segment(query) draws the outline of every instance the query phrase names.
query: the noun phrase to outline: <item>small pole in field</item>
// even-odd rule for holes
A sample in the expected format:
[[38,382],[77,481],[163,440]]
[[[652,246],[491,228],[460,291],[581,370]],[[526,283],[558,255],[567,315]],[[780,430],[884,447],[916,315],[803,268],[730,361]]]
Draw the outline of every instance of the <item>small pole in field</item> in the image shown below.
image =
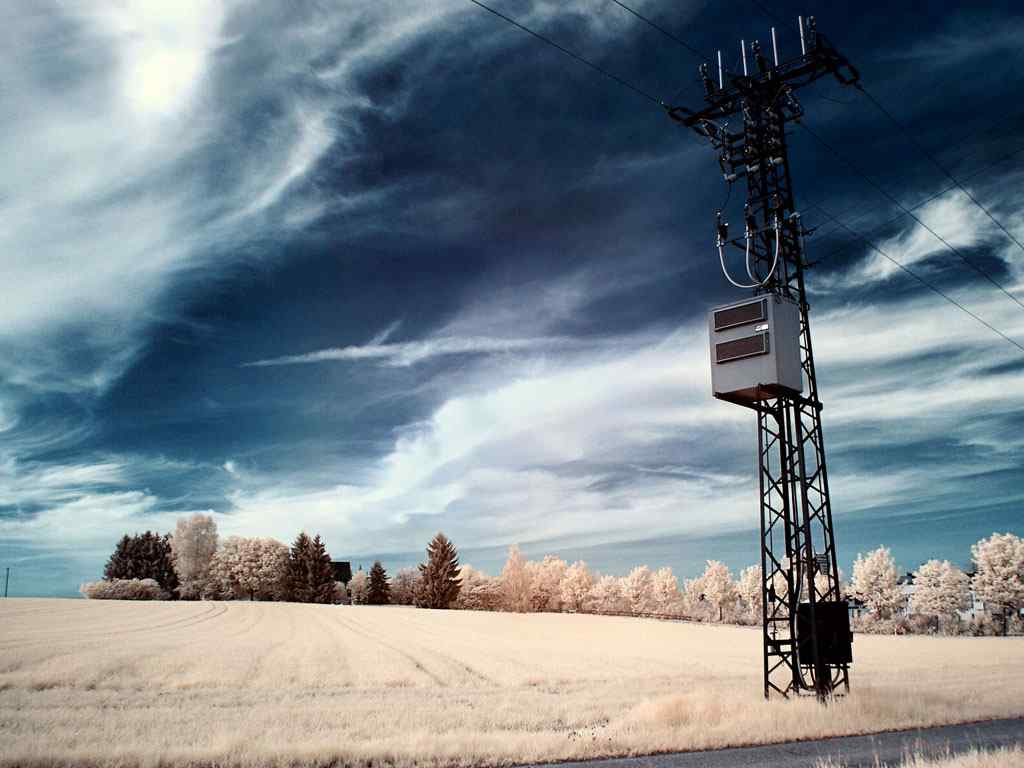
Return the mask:
[[8,596],[8,589],[9,581],[10,567],[6,567],[5,572],[4,595],[5,600]]

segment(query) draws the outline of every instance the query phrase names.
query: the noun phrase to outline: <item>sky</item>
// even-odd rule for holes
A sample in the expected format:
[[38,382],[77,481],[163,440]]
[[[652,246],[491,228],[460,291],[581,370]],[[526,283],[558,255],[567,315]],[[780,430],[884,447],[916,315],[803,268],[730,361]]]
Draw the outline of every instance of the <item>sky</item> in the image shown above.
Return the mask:
[[[715,208],[741,222],[744,191],[728,192],[711,149],[667,118],[662,108],[466,0],[350,2],[14,1],[3,10],[0,127],[0,567],[11,567],[11,595],[74,595],[80,582],[98,578],[116,540],[125,532],[172,531],[177,519],[197,511],[215,514],[221,535],[272,536],[288,542],[301,530],[323,534],[332,556],[359,561],[383,554],[392,568],[413,561],[433,534],[443,529],[475,564],[498,570],[506,546],[585,557],[608,573],[666,564],[691,577],[708,556],[739,566],[756,560],[755,417],[710,395],[705,313],[713,305],[744,297],[721,277],[713,241]],[[825,79],[800,92],[807,124],[888,194],[887,198],[797,126],[790,133],[791,164],[798,208],[811,228],[808,284],[839,555],[846,573],[857,552],[887,543],[905,569],[937,555],[969,566],[971,543],[997,530],[1024,533],[1024,351],[895,267],[844,228],[861,233],[1006,336],[1024,345],[1024,251],[973,200],[1018,240],[1024,240],[1024,116],[1018,100],[1024,18],[1017,3],[843,4],[772,2],[782,59],[797,55],[796,14],[816,14],[819,29],[858,66],[866,87],[971,194],[966,195],[860,93]],[[493,7],[641,89],[673,104],[700,105],[699,57],[609,0],[493,0]],[[740,39],[768,39],[773,22],[756,3],[636,1],[633,7],[700,52],[722,49],[728,66],[737,67]],[[909,207],[959,253],[903,214],[892,198]]]

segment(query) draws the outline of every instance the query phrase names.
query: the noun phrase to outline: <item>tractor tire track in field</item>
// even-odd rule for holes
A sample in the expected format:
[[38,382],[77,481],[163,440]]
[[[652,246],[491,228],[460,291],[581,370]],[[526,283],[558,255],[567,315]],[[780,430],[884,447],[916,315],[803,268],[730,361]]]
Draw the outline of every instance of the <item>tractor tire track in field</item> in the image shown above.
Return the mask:
[[[432,647],[423,647],[422,644],[418,644],[424,653],[434,656],[448,663],[453,667],[464,672],[471,678],[492,687],[499,686],[499,682],[464,662],[445,652],[437,650],[437,643]],[[445,639],[439,632],[423,633],[423,624],[408,620],[409,627],[418,628],[416,637],[421,638],[426,634],[430,637]]]
[[[447,653],[437,650],[436,647],[424,648],[424,652],[430,654],[446,661],[454,667],[463,671],[473,678],[490,686],[501,686],[500,681],[487,675],[468,664]],[[432,638],[444,641],[450,639],[427,622],[419,622],[412,619],[406,619],[409,626],[416,629],[416,638]],[[502,663],[527,668],[523,664],[507,657],[502,657]],[[493,653],[490,658],[495,658]]]
[[[157,631],[164,632],[169,628],[179,629],[194,626],[223,616],[228,610],[227,606],[214,604],[197,614],[191,614],[169,622],[114,631],[109,627],[99,628],[67,638],[65,647],[56,649],[50,653],[32,658],[22,665],[14,666],[7,664],[0,666],[0,674],[16,672],[26,673],[41,666],[49,666],[60,660],[80,656],[85,649],[104,645],[115,639],[134,634]],[[24,641],[4,647],[4,651],[33,647],[38,641]]]
[[440,687],[448,687],[448,682],[443,678],[426,667],[413,655],[371,633],[361,626],[339,616],[337,621],[354,633],[372,642],[385,648],[408,661],[415,669],[423,674]]

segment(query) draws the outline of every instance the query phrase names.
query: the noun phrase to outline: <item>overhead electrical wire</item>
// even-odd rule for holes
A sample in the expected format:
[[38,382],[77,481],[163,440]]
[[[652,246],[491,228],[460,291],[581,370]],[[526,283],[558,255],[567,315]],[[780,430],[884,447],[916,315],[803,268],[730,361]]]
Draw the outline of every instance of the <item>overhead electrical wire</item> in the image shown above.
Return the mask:
[[704,61],[710,61],[710,57],[705,54],[674,34],[655,22],[639,13],[634,9],[619,0],[610,0],[614,3],[642,21],[677,43],[694,55]]
[[485,4],[479,0],[468,0],[472,3],[500,18],[512,25],[559,50],[564,54],[583,64],[661,107],[667,106],[662,100],[592,62],[543,35],[529,28],[512,18]]
[[[963,178],[968,180],[985,172],[990,168],[1010,160],[1024,152],[1024,146],[1014,151],[1002,156],[996,160],[977,169]],[[957,188],[956,184],[945,187],[909,208],[913,211],[919,209]],[[871,229],[868,234],[872,235],[894,224],[906,215],[901,213]],[[832,251],[826,258],[830,258],[840,254],[846,250],[847,246]],[[819,204],[811,203],[807,208],[823,210]],[[858,218],[862,218],[868,214],[870,210],[850,220],[854,224]],[[835,218],[829,219],[842,227],[842,222]]]
[[[858,233],[838,218],[830,214],[819,204],[813,204],[828,218],[929,289],[1023,352],[1024,346],[1019,343],[971,311],[948,294],[900,262],[890,256],[866,237]],[[566,55],[583,64],[661,107],[667,106],[664,101],[597,65],[515,20],[478,0],[468,0],[474,4],[538,39],[554,47]],[[906,207],[868,177],[817,134],[801,122],[802,127],[841,160],[902,210],[905,215],[909,215],[967,263],[992,282],[1017,303],[1024,307],[1018,300],[983,270],[960,254],[957,250],[912,213],[913,208],[917,208],[951,190],[947,189],[910,209]],[[618,0],[611,0],[618,5],[698,56],[703,56],[700,52],[671,33]],[[763,11],[774,17],[754,0],[755,4]]]
[[[978,200],[948,168],[930,151],[923,144],[906,125],[899,120],[875,97],[866,88],[861,81],[853,86],[864,95],[867,100],[895,126],[901,131],[912,144],[976,206],[1019,248],[1024,252],[1024,244],[995,217],[987,207]],[[752,4],[763,14],[781,25],[779,17],[758,0],[751,0]],[[822,96],[821,98],[843,104],[848,103]]]
[[955,247],[928,225],[912,211],[860,169],[816,132],[807,125],[804,120],[798,124],[821,145],[853,171],[857,175],[870,185],[931,234],[964,262],[1023,309],[1024,304],[984,269],[966,257]]
[[902,263],[890,256],[872,241],[851,228],[839,219],[833,216],[819,206],[819,210],[838,224],[853,236],[863,242],[873,250],[935,293],[1020,350],[1024,353],[1024,346],[967,308],[951,296]]
[[[965,257],[944,239],[917,217],[912,211],[920,207],[955,188],[958,184],[946,189],[909,209],[875,183],[802,122],[801,126],[873,186],[902,210],[904,215],[910,216],[968,264],[996,286],[1011,299],[1024,308],[1024,304],[1019,301],[986,272]],[[1024,353],[1024,346],[1002,332],[961,304],[949,295],[905,265],[890,256],[874,243],[855,231],[837,217],[832,216],[819,204],[814,204],[821,212],[856,238],[864,242],[875,251],[934,292],[1019,349]],[[618,0],[612,1],[693,53],[701,55],[696,49]],[[751,0],[759,9],[780,24],[779,19],[756,0]],[[849,105],[849,103],[835,100],[838,104]],[[1019,154],[1023,149],[1010,155]]]
[[905,125],[901,122],[860,83],[856,83],[855,87],[884,115],[898,128],[919,151],[927,157],[934,166],[948,178],[1014,243],[1024,252],[1024,246],[1016,236],[1011,232],[962,184],[960,180],[939,161],[937,157],[924,146]]

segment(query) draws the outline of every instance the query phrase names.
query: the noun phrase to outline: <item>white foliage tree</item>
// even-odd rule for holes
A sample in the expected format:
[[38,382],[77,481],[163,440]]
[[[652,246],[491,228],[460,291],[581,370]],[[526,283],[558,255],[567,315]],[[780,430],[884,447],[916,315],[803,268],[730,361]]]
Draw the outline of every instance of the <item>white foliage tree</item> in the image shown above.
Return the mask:
[[271,538],[253,538],[231,537],[224,542],[211,561],[209,576],[211,581],[216,581],[221,594],[237,598],[260,599],[269,599],[278,595],[286,574],[289,552],[287,545]]
[[568,566],[565,561],[549,554],[540,562],[527,562],[527,570],[530,575],[530,604],[531,610],[540,612],[561,610],[561,583]]
[[933,559],[921,565],[914,574],[914,592],[912,598],[912,608],[917,613],[933,616],[941,620],[958,620],[958,612],[965,604],[969,594],[970,579],[958,568],[948,561]]
[[716,560],[708,560],[706,564],[706,568],[700,579],[700,583],[705,599],[709,604],[718,621],[723,621],[726,613],[733,608],[738,598],[737,590],[728,567]]
[[607,575],[599,577],[590,592],[586,602],[588,611],[595,613],[605,613],[610,614],[627,612],[629,608],[629,600],[625,597],[622,587],[622,580],[614,576]]
[[510,549],[501,577],[503,596],[503,608],[508,611],[523,612],[529,611],[531,606],[531,574],[527,567],[527,562],[517,546],[513,545]]
[[352,577],[348,585],[348,589],[352,604],[366,604],[369,594],[369,577],[367,573],[360,568]]
[[889,617],[903,604],[903,595],[897,583],[898,578],[896,565],[888,548],[880,547],[866,555],[860,553],[854,563],[850,594],[864,603],[876,619]]
[[217,551],[218,535],[216,523],[211,515],[196,513],[189,517],[177,519],[175,532],[170,541],[174,568],[179,580],[178,594],[182,599],[195,599],[201,596],[206,584],[213,559]]
[[711,615],[711,610],[705,598],[703,580],[699,577],[685,580],[683,590],[683,605],[684,615],[690,618],[702,621],[710,619]]
[[1011,533],[994,533],[991,537],[981,540],[972,546],[972,555],[977,570],[973,580],[974,591],[984,603],[987,609],[1002,616],[1004,632],[1007,628],[1008,615],[1017,613],[1024,605],[1024,540]]
[[678,581],[670,567],[662,567],[653,573],[651,580],[651,589],[650,604],[653,611],[665,614],[676,615],[681,612],[681,601],[682,597],[678,585]]
[[560,594],[563,607],[570,612],[582,612],[585,608],[587,599],[595,583],[594,577],[584,561],[577,561],[566,569],[560,585]]
[[503,599],[501,580],[491,576],[468,565],[463,565],[460,570],[461,588],[454,604],[455,608],[467,610],[499,610]]
[[397,572],[390,582],[390,589],[391,603],[397,605],[414,605],[416,591],[420,578],[419,570],[415,568],[404,568]]
[[737,585],[737,591],[750,621],[757,623],[762,622],[763,586],[762,570],[760,565],[753,565],[741,570]]
[[644,565],[633,569],[622,581],[622,589],[630,611],[635,615],[653,611],[653,574],[648,566]]

